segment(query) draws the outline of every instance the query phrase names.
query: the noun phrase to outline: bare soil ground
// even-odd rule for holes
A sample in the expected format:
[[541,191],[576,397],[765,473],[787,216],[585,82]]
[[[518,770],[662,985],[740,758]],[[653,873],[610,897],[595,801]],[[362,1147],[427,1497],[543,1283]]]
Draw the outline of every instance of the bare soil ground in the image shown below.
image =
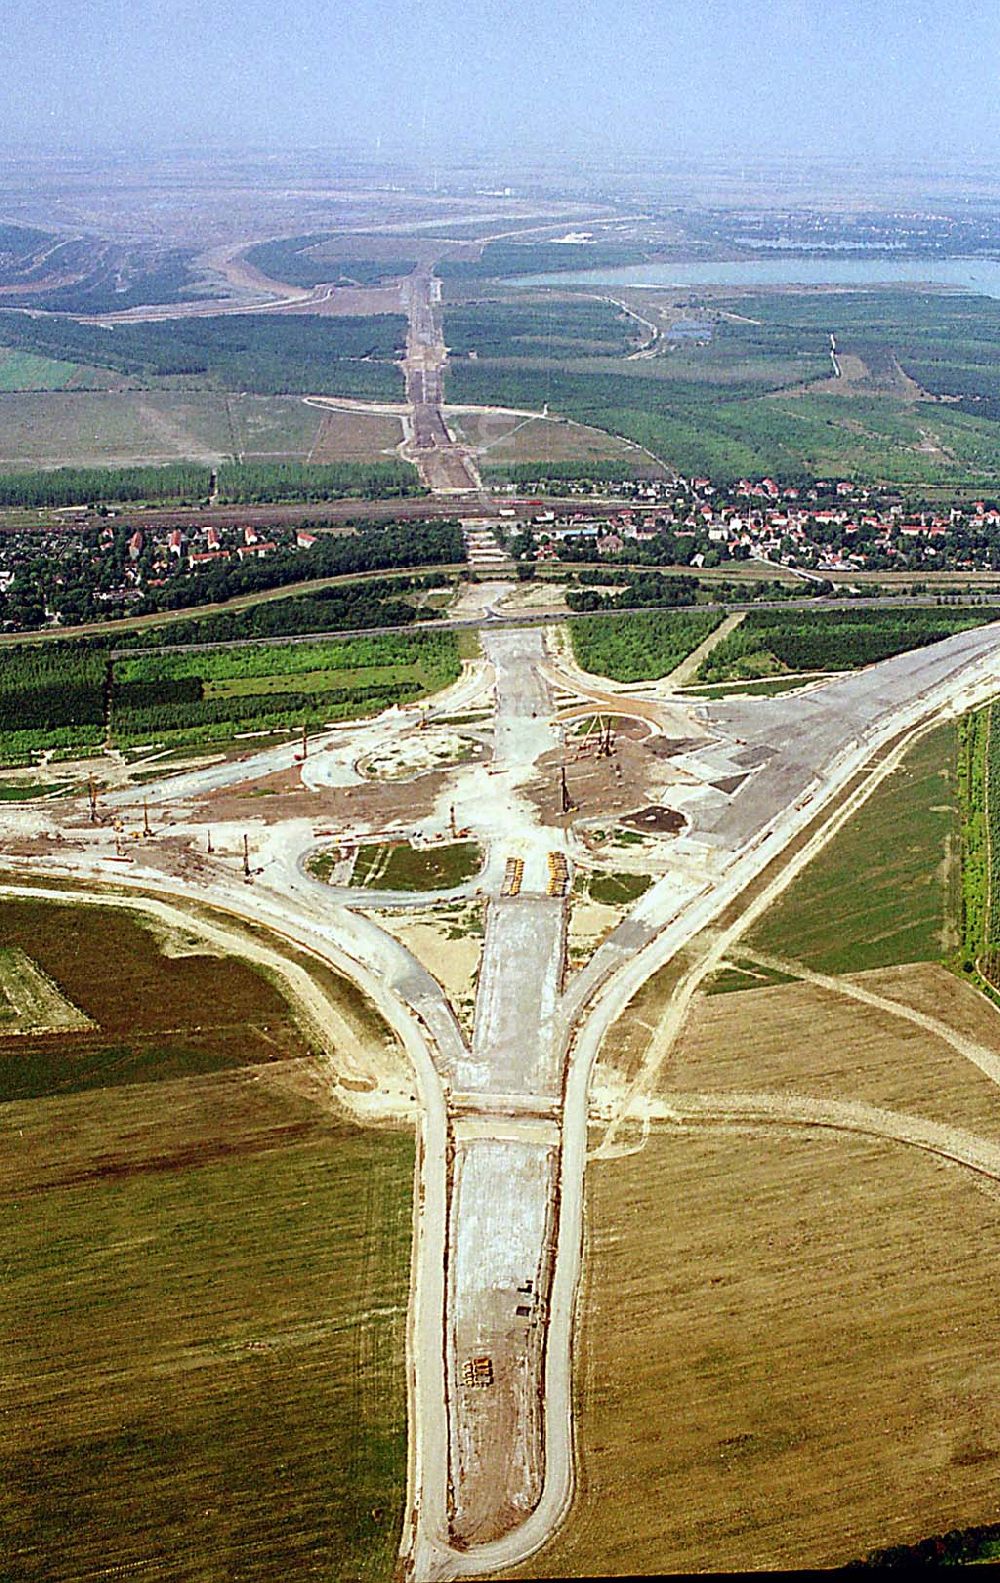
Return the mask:
[[322,316],[364,316],[388,313],[398,313],[402,311],[399,287],[337,287],[328,292],[320,292],[271,311],[278,313],[311,314]]
[[595,428],[570,422],[544,419],[526,419],[498,412],[460,413],[448,410],[446,416],[450,427],[476,449],[480,463],[607,459],[649,460],[626,442]]
[[580,1472],[577,1502],[563,1531],[520,1572],[525,1577],[837,1566],[881,1546],[994,1519],[1000,1436],[1000,1330],[993,1298],[995,1267],[982,1253],[995,1243],[1000,1208],[969,1174],[899,1146],[809,1134],[678,1134],[653,1134],[642,1153],[591,1167],[578,1384]]
[[622,917],[624,909],[587,899],[574,898],[569,917],[567,936],[567,965],[571,972],[583,964]]
[[592,1083],[592,1092],[596,1094],[609,1087],[615,1091],[632,1081],[640,1071],[654,1035],[666,1013],[676,986],[690,963],[685,953],[681,952],[647,979],[619,1017],[601,1045]]
[[206,798],[202,809],[192,816],[199,821],[256,819],[271,825],[289,818],[309,818],[321,821],[350,820],[352,827],[363,828],[367,823],[373,831],[425,818],[432,810],[446,778],[446,772],[432,772],[411,783],[371,782],[349,788],[313,790],[300,786],[298,771],[281,771],[244,784],[239,791],[221,790]]
[[484,913],[483,904],[460,902],[424,910],[403,912],[373,911],[367,912],[384,930],[403,943],[443,987],[467,1036],[472,1039],[475,993],[483,950]]
[[[648,799],[648,790],[657,774],[662,775],[662,763],[648,749],[649,731],[643,722],[615,716],[613,755],[600,758],[596,756],[597,731],[592,736],[593,746],[586,745],[582,736],[568,738],[566,748],[553,751],[539,760],[540,777],[528,794],[540,813],[544,824],[565,828],[580,819],[603,815],[610,819],[642,806]],[[561,806],[560,769],[565,762],[568,791],[576,809],[564,814]]]
[[334,410],[330,409],[323,412],[308,458],[309,462],[314,464],[347,460],[375,460],[394,450],[403,439],[402,423],[398,417]]
[[523,610],[543,610],[561,614],[566,611],[566,584],[553,580],[543,581],[517,585],[499,601],[499,606],[505,614]]
[[[759,1091],[861,1101],[968,1128],[994,1138],[1000,1134],[1000,1091],[970,1060],[965,1060],[943,1040],[900,1018],[809,983],[792,983],[733,993],[696,997],[681,1035],[658,1078],[660,1092]],[[941,996],[932,1015],[946,1021],[949,1001],[959,1004],[972,1037],[1000,1053],[1000,1019],[986,999],[954,980],[961,997]],[[884,987],[885,974],[859,974],[851,982],[876,988],[875,979],[883,996],[910,1001],[910,984],[918,1000],[934,994],[949,974],[931,964],[892,969],[891,988]]]

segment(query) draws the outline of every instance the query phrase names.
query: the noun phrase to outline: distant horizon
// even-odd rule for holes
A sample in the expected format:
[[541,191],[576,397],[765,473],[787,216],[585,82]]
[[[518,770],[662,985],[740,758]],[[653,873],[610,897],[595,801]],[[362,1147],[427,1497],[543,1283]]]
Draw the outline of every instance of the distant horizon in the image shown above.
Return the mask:
[[339,0],[336,8],[305,0],[286,0],[278,26],[265,0],[150,0],[137,8],[120,0],[92,0],[86,10],[68,10],[63,0],[8,0],[0,52],[6,90],[0,109],[0,142],[9,147],[162,148],[218,143],[277,149],[379,148],[435,159],[462,147],[501,159],[535,149],[571,160],[834,159],[866,168],[886,161],[989,164],[1000,155],[1000,108],[995,89],[1000,61],[1000,19],[973,0],[933,8],[917,0],[870,0],[853,8],[828,0],[617,0],[613,8],[592,0],[550,0],[546,7],[512,14],[509,0],[439,0],[432,12],[391,0]]

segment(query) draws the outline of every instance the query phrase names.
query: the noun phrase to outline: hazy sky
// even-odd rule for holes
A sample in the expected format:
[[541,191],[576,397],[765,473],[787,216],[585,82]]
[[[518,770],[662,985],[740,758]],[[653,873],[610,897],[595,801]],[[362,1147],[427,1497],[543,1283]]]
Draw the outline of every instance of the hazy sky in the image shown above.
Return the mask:
[[1000,153],[1000,9],[995,0],[554,0],[533,4],[480,0],[186,0],[4,0],[0,52],[0,139],[62,144],[251,142],[278,146],[338,144],[355,137],[395,149],[424,135],[438,146],[551,147],[580,152],[646,150],[656,154],[796,152],[891,158],[930,155],[991,160]]

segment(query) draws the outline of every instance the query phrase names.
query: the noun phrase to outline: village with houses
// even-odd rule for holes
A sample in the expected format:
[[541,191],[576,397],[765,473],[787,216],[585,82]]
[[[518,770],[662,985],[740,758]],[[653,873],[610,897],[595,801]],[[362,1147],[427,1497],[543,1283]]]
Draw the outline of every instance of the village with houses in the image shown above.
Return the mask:
[[895,491],[866,487],[844,480],[783,487],[770,477],[722,486],[705,477],[642,482],[619,480],[606,488],[608,496],[629,503],[610,505],[607,513],[538,511],[529,529],[515,537],[518,559],[540,562],[606,560],[711,569],[730,561],[764,560],[806,574],[935,571],[1000,571],[1000,508],[984,500],[919,509],[908,506]]

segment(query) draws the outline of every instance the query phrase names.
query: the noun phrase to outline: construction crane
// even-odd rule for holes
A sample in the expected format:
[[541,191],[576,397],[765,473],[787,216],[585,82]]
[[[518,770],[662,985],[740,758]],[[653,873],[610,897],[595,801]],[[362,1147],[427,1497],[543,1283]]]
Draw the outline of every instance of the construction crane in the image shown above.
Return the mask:
[[88,775],[88,796],[90,812],[90,820],[92,824],[98,823],[97,814],[97,787],[93,775]]
[[251,877],[251,871],[249,861],[249,853],[248,836],[244,833],[243,840],[243,871],[244,879],[249,880]]

